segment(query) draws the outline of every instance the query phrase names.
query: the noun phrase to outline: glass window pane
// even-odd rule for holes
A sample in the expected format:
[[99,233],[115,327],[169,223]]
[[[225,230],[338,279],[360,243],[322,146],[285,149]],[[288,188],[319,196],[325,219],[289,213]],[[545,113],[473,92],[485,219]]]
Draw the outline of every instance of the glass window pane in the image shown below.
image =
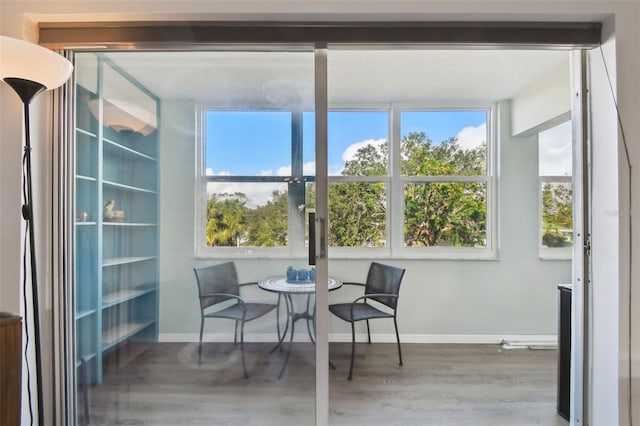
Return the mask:
[[291,160],[292,118],[290,112],[270,111],[215,111],[211,110],[206,112],[206,156],[205,161],[207,174],[214,175],[258,176],[291,175]]
[[388,174],[388,151],[389,113],[385,111],[331,111],[328,115],[328,163],[329,175],[368,176],[383,176]]
[[539,176],[572,176],[572,137],[571,120],[562,124],[545,131],[539,133]]
[[302,112],[302,128],[303,150],[303,175],[308,176],[315,176],[315,112]]
[[484,110],[456,111],[406,111],[401,113],[401,174],[407,176],[481,176],[487,174],[487,112]]
[[211,183],[207,184],[208,198],[206,206],[206,245],[213,247],[278,247],[287,245],[288,231],[288,198],[287,185],[283,183],[228,183]]
[[573,203],[572,184],[569,182],[544,182],[541,187],[542,207],[542,228],[541,243],[542,247],[568,247],[573,245],[573,232],[572,211]]
[[404,187],[404,245],[414,247],[437,246],[466,247],[487,247],[486,221],[487,203],[487,189],[485,183],[439,182],[437,183],[407,183]]
[[383,247],[387,245],[386,226],[387,215],[386,202],[386,187],[385,183],[355,182],[348,183],[329,183],[329,245],[335,247]]

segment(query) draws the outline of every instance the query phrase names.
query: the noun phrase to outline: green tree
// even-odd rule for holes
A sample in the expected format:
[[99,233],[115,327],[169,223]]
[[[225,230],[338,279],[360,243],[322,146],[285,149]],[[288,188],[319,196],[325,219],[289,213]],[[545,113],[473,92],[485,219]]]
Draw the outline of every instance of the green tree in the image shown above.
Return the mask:
[[474,247],[486,245],[486,194],[485,185],[478,183],[438,182],[436,183],[408,183],[405,187],[405,220],[404,224],[405,242],[406,246],[441,246]]
[[[482,182],[425,182],[413,181],[404,184],[404,224],[405,246],[455,246],[474,247],[486,245],[486,185]],[[208,245],[225,246],[242,245],[264,247],[283,246],[287,244],[288,232],[288,195],[286,191],[275,191],[264,205],[251,209],[246,207],[247,197],[241,193],[212,195],[208,202],[207,241]],[[332,246],[359,247],[378,247],[387,245],[387,188],[385,182],[334,182],[329,185],[329,241]],[[454,137],[435,145],[423,132],[413,132],[404,137],[401,146],[401,174],[408,177],[431,176],[481,176],[486,174],[486,145],[471,149],[461,149]],[[346,161],[342,176],[386,176],[388,172],[388,144],[366,145],[358,150],[352,160]],[[315,210],[315,186],[307,183],[304,210],[311,211]]]
[[212,194],[209,198],[207,204],[207,218],[206,233],[208,246],[240,246],[247,227],[247,220],[248,208],[246,207],[247,199],[246,195],[242,193],[235,193],[233,194],[223,193],[221,194]]
[[386,204],[385,185],[380,183],[349,182],[351,183],[334,183],[329,186],[329,242],[331,246],[362,247],[369,247],[384,246],[386,242]]
[[[486,184],[478,182],[408,182],[404,188],[405,210],[404,234],[406,246],[435,246],[440,245],[473,247],[486,245]],[[340,183],[331,185],[329,191],[329,237],[333,246],[382,246],[386,244],[386,196],[385,185],[381,183]],[[486,144],[472,149],[461,149],[454,137],[435,145],[423,132],[411,132],[404,137],[401,146],[401,174],[405,176],[480,176],[486,174]],[[386,159],[388,147],[386,143],[378,147],[368,145],[357,151],[353,160],[346,162],[343,175],[354,176],[372,176],[385,175],[387,171]]]
[[542,219],[543,227],[542,244],[548,247],[564,247],[572,244],[572,240],[561,231],[565,230],[572,229],[573,225],[572,209],[573,203],[573,196],[571,184],[565,183],[545,183],[542,192]]
[[[328,189],[329,203],[328,214],[329,218],[329,244],[333,246],[356,247],[384,246],[386,242],[386,196],[385,185],[381,183],[355,182],[346,183],[331,183]],[[359,149],[352,160],[347,161],[342,172],[343,176],[383,176],[387,174],[388,146],[386,142],[380,146],[367,145]]]
[[247,238],[246,245],[250,246],[263,247],[286,246],[287,242],[288,228],[288,197],[286,191],[276,191],[272,192],[270,200],[264,205],[251,210],[248,215],[248,219]]
[[[474,247],[486,245],[486,184],[477,182],[410,182],[405,185],[404,197],[405,201],[405,219],[404,223],[405,245],[410,246],[441,246]],[[486,174],[486,144],[472,149],[461,149],[454,138],[447,139],[436,145],[422,132],[411,132],[402,140],[402,174],[408,176],[478,176]]]

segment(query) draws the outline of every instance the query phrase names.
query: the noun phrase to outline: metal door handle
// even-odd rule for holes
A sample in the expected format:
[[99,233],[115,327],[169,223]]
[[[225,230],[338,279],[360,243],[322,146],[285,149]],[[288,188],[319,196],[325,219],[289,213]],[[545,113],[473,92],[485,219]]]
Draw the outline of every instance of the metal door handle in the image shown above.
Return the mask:
[[316,218],[316,223],[319,227],[317,234],[320,238],[316,238],[317,244],[316,248],[317,258],[321,259],[325,259],[327,250],[326,245],[326,220],[323,218]]

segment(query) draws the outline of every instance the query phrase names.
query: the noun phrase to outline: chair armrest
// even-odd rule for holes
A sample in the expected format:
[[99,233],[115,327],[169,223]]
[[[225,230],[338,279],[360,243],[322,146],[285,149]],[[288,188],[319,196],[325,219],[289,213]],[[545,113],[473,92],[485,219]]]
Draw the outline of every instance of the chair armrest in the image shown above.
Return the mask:
[[352,286],[359,286],[364,287],[367,285],[363,283],[351,282],[343,282],[343,286],[349,285]]
[[240,303],[244,304],[245,303],[243,299],[239,296],[234,294],[222,293],[204,293],[206,294],[202,294],[198,297],[202,298],[217,297],[226,297],[235,299]]
[[257,282],[246,282],[248,283],[244,283],[238,284],[238,287],[248,286],[252,285],[256,285],[259,283]]
[[383,297],[394,298],[398,298],[398,295],[394,294],[378,293],[370,293],[365,295],[358,297],[351,302],[353,304],[357,303],[358,301],[362,299],[366,299],[372,297]]
[[381,297],[398,298],[398,295],[394,294],[378,293],[371,293],[359,297],[355,299],[354,300],[351,304],[350,309],[351,318],[353,318],[353,311],[354,307],[360,299],[361,300],[365,300],[370,297]]

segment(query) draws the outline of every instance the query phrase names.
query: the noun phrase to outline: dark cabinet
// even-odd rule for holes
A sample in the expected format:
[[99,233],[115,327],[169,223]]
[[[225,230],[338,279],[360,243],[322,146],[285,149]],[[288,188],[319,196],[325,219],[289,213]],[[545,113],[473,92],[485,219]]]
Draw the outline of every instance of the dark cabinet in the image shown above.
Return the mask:
[[21,371],[22,359],[21,355],[22,345],[22,325],[20,317],[0,312],[0,425],[5,426],[19,426],[21,413]]
[[569,421],[570,415],[570,392],[571,370],[571,318],[572,286],[569,284],[562,284],[558,286],[559,294],[558,338],[558,372],[557,395],[557,410],[559,414]]

